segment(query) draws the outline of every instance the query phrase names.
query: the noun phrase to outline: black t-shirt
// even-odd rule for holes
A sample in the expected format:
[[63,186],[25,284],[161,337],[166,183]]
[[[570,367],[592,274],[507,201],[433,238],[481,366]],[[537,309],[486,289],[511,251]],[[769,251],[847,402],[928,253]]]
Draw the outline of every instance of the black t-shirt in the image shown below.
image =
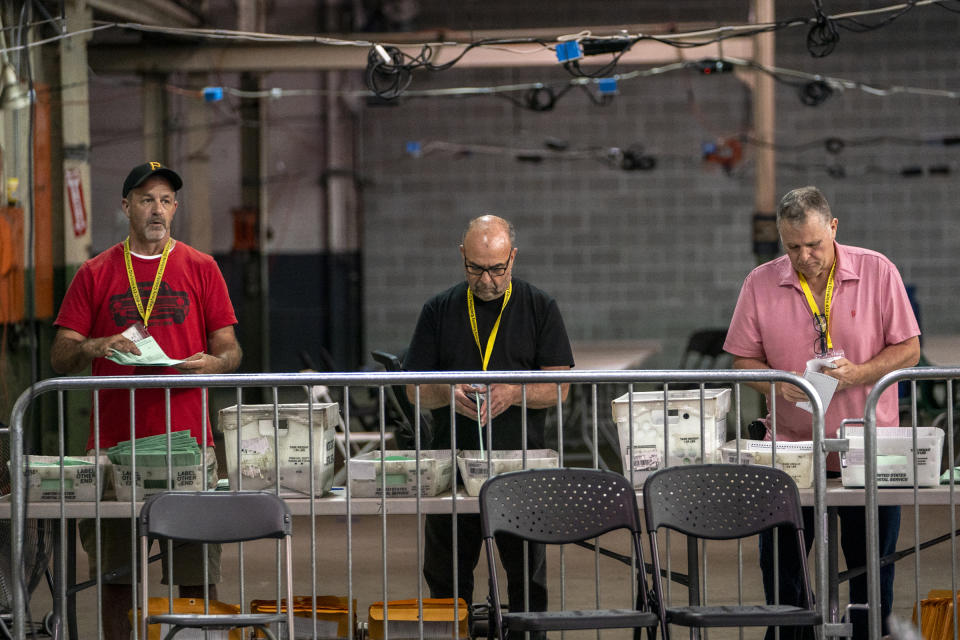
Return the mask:
[[[487,371],[514,371],[537,370],[543,367],[574,365],[572,351],[558,307],[553,298],[530,284],[513,278],[511,296],[502,316]],[[467,283],[463,282],[427,300],[422,310],[403,364],[407,371],[482,371],[482,358],[471,329],[467,304]],[[522,409],[514,405],[493,420],[493,444],[495,449],[520,449],[522,444]],[[485,302],[474,297],[480,343],[484,347],[503,306],[503,298]],[[544,448],[545,409],[527,409],[527,444],[529,449]],[[450,448],[450,406],[433,410],[433,448]],[[457,413],[457,448],[474,450],[479,448],[477,423]]]

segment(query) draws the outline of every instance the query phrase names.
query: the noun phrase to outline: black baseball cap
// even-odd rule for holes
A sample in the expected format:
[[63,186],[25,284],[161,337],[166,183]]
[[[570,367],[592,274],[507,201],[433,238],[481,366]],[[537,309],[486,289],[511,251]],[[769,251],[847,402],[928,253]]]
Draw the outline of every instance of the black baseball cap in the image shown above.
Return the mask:
[[177,173],[158,162],[152,161],[134,167],[130,172],[124,182],[122,195],[125,199],[129,192],[143,183],[149,178],[155,176],[159,176],[163,177],[169,181],[174,191],[179,191],[182,186],[182,181]]

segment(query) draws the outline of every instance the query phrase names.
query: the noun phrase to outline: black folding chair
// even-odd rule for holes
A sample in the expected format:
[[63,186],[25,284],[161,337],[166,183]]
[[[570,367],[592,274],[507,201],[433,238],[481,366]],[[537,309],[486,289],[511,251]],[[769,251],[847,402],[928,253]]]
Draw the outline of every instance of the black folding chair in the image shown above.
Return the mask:
[[[275,494],[265,492],[163,492],[149,497],[142,507],[138,520],[141,545],[141,570],[140,637],[147,638],[148,624],[166,624],[171,626],[166,639],[172,638],[184,628],[220,630],[241,627],[257,627],[271,639],[276,640],[268,625],[285,621],[288,629],[293,629],[292,550],[291,546],[292,516],[287,504]],[[172,613],[148,615],[148,584],[147,573],[148,551],[152,540],[203,543],[232,543],[266,538],[285,539],[286,581],[286,614],[278,604],[277,613],[249,614],[180,614]]]
[[[758,465],[709,464],[671,467],[657,471],[645,479],[643,498],[646,526],[650,539],[654,575],[653,580],[661,618],[668,623],[695,628],[718,627],[789,626],[817,627],[822,623],[822,617],[815,608],[808,577],[799,492],[793,479],[782,470]],[[703,606],[699,605],[697,544],[700,539],[729,540],[753,536],[778,526],[780,531],[795,535],[802,573],[804,606],[755,604]],[[657,544],[657,531],[662,528],[671,529],[687,536],[690,606],[670,607],[665,605]],[[669,630],[666,623],[661,628],[664,640],[669,639]]]
[[[385,387],[385,395],[389,410],[387,419],[393,422],[399,449],[415,449],[416,443],[415,427],[416,421],[416,409],[407,397],[405,385],[393,385]],[[372,358],[388,372],[397,372],[402,371],[401,357],[381,350],[375,350],[371,352]],[[421,449],[429,449],[432,437],[432,418],[429,413],[420,413],[420,443]]]
[[[649,609],[641,544],[641,528],[635,492],[626,478],[620,474],[601,470],[574,468],[534,469],[497,475],[485,482],[479,495],[482,529],[489,570],[489,597],[493,612],[492,620],[500,640],[505,640],[510,632],[623,628],[647,628],[652,639],[659,621],[657,614]],[[565,544],[582,542],[619,529],[630,531],[635,559],[634,571],[638,591],[636,608],[551,611],[503,612],[500,600],[496,566],[494,535],[512,535],[531,542],[550,544]]]
[[699,329],[690,335],[680,363],[680,369],[705,369],[716,368],[717,364],[725,354],[723,347],[727,333],[727,328]]

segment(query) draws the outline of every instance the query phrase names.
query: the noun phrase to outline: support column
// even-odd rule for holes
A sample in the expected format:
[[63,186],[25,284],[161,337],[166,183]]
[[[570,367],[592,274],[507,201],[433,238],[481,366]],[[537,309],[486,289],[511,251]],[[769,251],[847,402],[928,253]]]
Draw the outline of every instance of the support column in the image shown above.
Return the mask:
[[[90,171],[89,157],[90,145],[89,98],[87,71],[87,36],[77,36],[60,40],[60,83],[62,87],[62,105],[63,167],[65,180],[63,230],[64,243],[63,254],[66,284],[70,281],[82,262],[89,257],[92,233]],[[65,9],[68,32],[78,32],[92,27],[92,12],[83,0],[77,0],[67,3]]]
[[[753,226],[753,250],[759,264],[777,256],[779,236],[776,229],[775,214],[777,200],[775,137],[775,90],[773,77],[766,73],[754,72],[752,81],[754,136],[766,144],[756,146],[754,211]],[[755,36],[755,60],[758,64],[769,67],[775,65],[775,40],[773,31]],[[750,0],[754,23],[772,23],[775,19],[774,0]]]
[[143,141],[144,157],[141,161],[158,161],[168,165],[169,160],[166,130],[167,98],[165,87],[168,77],[164,74],[146,74],[143,76],[142,95],[143,131]]
[[[209,128],[208,105],[200,100],[188,100],[187,105],[186,121],[187,125],[186,142],[187,156],[181,171],[190,178],[187,187],[189,194],[189,207],[185,216],[187,228],[187,242],[197,249],[206,253],[212,253],[212,215],[210,197],[209,157],[207,150],[210,135]],[[208,77],[206,73],[191,73],[188,78],[188,84],[191,88],[199,90],[206,86]]]
[[[244,298],[240,312],[240,340],[245,353],[243,370],[270,372],[269,272],[268,263],[268,205],[266,188],[267,156],[267,116],[264,102],[257,98],[243,98],[240,105],[241,117],[244,123],[259,123],[256,127],[245,126],[241,128],[241,201],[243,213],[255,212],[257,224],[257,248],[242,257]],[[237,28],[242,31],[263,31],[265,23],[264,0],[237,0]],[[260,73],[244,72],[241,76],[241,88],[245,91],[259,92],[261,86]]]
[[324,178],[326,213],[325,220],[326,258],[328,278],[327,299],[324,308],[328,330],[324,339],[336,363],[345,370],[355,369],[364,362],[362,303],[362,282],[360,244],[361,223],[355,170],[354,125],[352,116],[341,98],[336,95],[342,84],[343,71],[325,72],[325,87],[328,92],[325,102],[325,165]]

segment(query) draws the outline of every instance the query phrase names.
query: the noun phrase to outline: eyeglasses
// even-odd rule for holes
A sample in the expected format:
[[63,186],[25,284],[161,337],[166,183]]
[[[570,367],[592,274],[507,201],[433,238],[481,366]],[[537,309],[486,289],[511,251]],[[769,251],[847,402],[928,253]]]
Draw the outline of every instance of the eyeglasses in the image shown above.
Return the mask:
[[813,323],[818,335],[814,342],[814,354],[819,357],[825,356],[828,352],[826,324],[825,318],[819,313],[815,313],[813,316]]
[[473,276],[482,277],[486,272],[492,277],[500,277],[504,275],[508,269],[513,256],[512,253],[505,264],[500,264],[485,268],[469,262],[465,259],[464,264],[466,272]]

